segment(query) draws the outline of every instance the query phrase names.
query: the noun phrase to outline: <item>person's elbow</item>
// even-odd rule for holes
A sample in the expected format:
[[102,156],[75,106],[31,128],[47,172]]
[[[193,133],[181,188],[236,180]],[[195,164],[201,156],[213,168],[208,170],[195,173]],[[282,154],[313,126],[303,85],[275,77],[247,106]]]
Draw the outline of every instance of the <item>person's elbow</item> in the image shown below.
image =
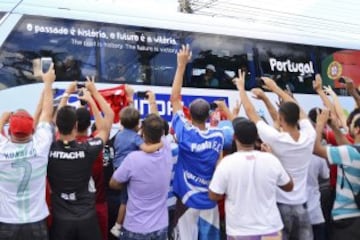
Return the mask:
[[109,183],[109,187],[112,189],[120,190],[122,188],[122,184],[116,181],[115,179],[111,178]]
[[210,190],[209,191],[208,196],[210,200],[215,201],[219,201],[223,199],[224,197],[224,195],[215,193]]
[[288,183],[282,186],[280,186],[281,189],[286,192],[291,192],[293,190],[294,186],[293,180],[291,179]]

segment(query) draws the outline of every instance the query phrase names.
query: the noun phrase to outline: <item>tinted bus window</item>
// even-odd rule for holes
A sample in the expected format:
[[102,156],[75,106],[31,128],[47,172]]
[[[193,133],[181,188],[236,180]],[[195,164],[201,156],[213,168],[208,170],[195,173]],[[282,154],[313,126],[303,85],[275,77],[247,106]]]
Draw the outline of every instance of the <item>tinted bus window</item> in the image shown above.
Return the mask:
[[[31,83],[39,81],[40,69],[39,59],[42,57],[51,57],[54,61],[57,78],[56,81],[64,81],[83,80],[86,75],[97,75],[97,63],[96,58],[99,49],[95,47],[92,38],[87,38],[84,34],[76,39],[71,36],[74,31],[78,31],[98,28],[97,23],[92,23],[70,20],[25,16],[18,24],[6,40],[1,49],[0,56],[3,65],[0,71],[0,80],[3,87],[10,87],[18,85]],[[80,38],[82,41],[79,45]]]
[[5,14],[5,12],[0,12],[0,20]]
[[355,80],[360,78],[357,74],[360,72],[359,51],[353,50],[344,50],[332,48],[244,38],[217,34],[211,34],[129,26],[124,25],[65,19],[25,16],[20,21],[6,40],[0,51],[0,83],[2,88],[35,82],[39,80],[39,58],[44,57],[53,57],[58,81],[84,80],[85,76],[95,75],[99,82],[141,84],[163,86],[171,86],[176,68],[176,52],[182,44],[190,44],[193,52],[192,62],[188,63],[183,86],[219,89],[235,89],[232,80],[236,76],[239,68],[246,73],[246,90],[257,86],[254,78],[262,76],[272,77],[281,87],[290,89],[295,93],[313,93],[312,82],[316,73],[321,73],[325,83],[339,89],[344,87],[337,82],[341,75],[347,75]]

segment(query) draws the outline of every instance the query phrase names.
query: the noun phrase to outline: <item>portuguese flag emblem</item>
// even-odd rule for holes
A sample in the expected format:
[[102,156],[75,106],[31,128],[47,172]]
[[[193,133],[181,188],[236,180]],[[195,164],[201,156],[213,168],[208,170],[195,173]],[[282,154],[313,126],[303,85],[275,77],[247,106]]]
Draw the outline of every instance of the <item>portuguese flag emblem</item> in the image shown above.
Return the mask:
[[350,78],[353,80],[356,87],[360,85],[360,51],[352,50],[344,50],[342,51],[338,51],[327,57],[322,61],[322,73],[321,73],[323,80],[323,85],[329,85],[335,88],[344,88],[344,85],[338,81],[341,76],[345,76]]

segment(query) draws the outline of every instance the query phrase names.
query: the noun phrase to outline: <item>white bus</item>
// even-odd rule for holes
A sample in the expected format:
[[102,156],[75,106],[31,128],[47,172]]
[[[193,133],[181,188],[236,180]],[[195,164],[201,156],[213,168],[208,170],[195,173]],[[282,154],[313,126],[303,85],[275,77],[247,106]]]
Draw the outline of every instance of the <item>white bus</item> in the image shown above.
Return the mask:
[[[62,89],[72,80],[84,81],[85,76],[95,75],[101,89],[125,83],[130,84],[139,92],[151,88],[156,94],[161,115],[170,121],[171,107],[169,101],[169,93],[176,67],[176,50],[183,44],[190,44],[193,52],[193,59],[187,67],[184,81],[183,100],[186,106],[192,99],[200,96],[210,101],[220,98],[226,99],[231,108],[239,96],[231,81],[237,74],[237,69],[241,68],[247,72],[246,81],[247,90],[256,87],[256,77],[264,75],[273,77],[281,87],[291,88],[298,100],[307,110],[315,106],[321,106],[319,98],[313,94],[312,81],[315,73],[321,73],[325,84],[333,86],[339,94],[345,95],[338,81],[341,75],[352,77],[358,85],[360,77],[360,42],[328,36],[321,36],[302,33],[260,24],[242,23],[234,19],[216,19],[204,16],[196,16],[188,14],[162,12],[159,8],[154,14],[140,6],[136,9],[118,5],[104,4],[100,2],[24,0],[2,0],[0,4],[0,89],[0,111],[13,110],[23,108],[34,111],[40,91],[39,81],[33,64],[34,60],[43,57],[51,57],[54,63],[57,77],[55,87]],[[218,84],[208,86],[202,83],[203,75],[210,64]],[[349,97],[343,96],[341,101],[345,109],[351,110],[355,105]],[[145,99],[138,100],[137,105],[142,113],[146,115],[148,107]],[[266,112],[262,103],[256,102],[259,113]],[[274,96],[269,94],[274,101]]]

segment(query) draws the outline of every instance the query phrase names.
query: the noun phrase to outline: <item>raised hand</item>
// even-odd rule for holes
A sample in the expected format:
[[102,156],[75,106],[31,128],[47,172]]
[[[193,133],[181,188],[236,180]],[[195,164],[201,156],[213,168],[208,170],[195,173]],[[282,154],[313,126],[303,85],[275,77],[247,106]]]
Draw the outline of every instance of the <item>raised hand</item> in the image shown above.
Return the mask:
[[44,82],[48,82],[53,83],[55,81],[56,77],[54,67],[54,65],[55,64],[51,63],[50,67],[47,72],[42,75],[42,79]]
[[190,47],[187,43],[187,45],[182,45],[182,48],[178,51],[177,56],[177,64],[180,66],[186,66],[187,63],[191,60],[192,54],[191,49],[190,51]]
[[253,88],[251,91],[253,95],[253,98],[260,100],[263,100],[265,98],[265,94],[263,90],[259,88]]
[[272,79],[268,77],[261,77],[261,78],[264,82],[264,84],[265,88],[271,91],[273,91],[278,87],[275,81]]
[[316,74],[315,76],[315,80],[313,82],[313,89],[317,92],[318,92],[322,90],[322,79],[320,74]]

